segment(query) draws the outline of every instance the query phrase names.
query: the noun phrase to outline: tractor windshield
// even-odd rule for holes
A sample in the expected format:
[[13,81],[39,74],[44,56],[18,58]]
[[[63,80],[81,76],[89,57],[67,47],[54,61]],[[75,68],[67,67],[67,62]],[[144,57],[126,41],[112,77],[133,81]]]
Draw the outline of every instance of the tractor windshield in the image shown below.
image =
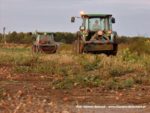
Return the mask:
[[[90,18],[88,19],[88,22],[86,22],[86,28],[88,28],[90,31],[98,31],[98,30],[111,30],[111,24],[110,24],[111,22],[110,22],[110,19],[105,17],[105,18]],[[88,23],[88,24],[87,23]]]
[[38,35],[36,41],[41,43],[44,44],[50,43],[54,42],[54,38],[53,35]]

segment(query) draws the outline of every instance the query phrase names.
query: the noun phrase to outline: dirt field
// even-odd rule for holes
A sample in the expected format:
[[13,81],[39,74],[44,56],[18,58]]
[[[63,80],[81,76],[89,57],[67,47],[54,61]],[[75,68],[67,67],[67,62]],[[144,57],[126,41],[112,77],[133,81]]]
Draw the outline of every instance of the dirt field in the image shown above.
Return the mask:
[[[129,88],[117,89],[109,89],[102,86],[104,85],[93,87],[91,87],[87,85],[86,87],[80,87],[80,84],[78,87],[68,88],[60,88],[52,87],[51,85],[51,81],[55,79],[56,75],[54,73],[53,75],[37,73],[18,73],[14,72],[14,67],[15,66],[10,63],[5,63],[1,62],[0,67],[0,113],[127,113],[125,112],[132,113],[149,113],[150,111],[150,85],[147,84],[135,85]],[[116,106],[116,105],[123,106],[146,106],[146,108],[136,108],[130,109],[126,108],[122,109],[116,108],[108,108],[108,107],[113,105]],[[107,108],[103,108],[95,109],[91,108],[85,109],[77,109],[76,107],[77,105],[92,106],[96,105],[97,106],[106,106]],[[71,62],[71,60],[67,60],[67,64]],[[3,52],[1,50],[1,56]]]

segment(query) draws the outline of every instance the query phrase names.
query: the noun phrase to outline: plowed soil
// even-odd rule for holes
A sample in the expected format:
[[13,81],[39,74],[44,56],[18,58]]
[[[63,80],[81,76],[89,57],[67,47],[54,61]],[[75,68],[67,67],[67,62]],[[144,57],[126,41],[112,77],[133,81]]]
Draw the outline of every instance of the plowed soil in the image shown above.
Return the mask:
[[[60,112],[69,113],[73,113],[71,112],[78,113],[89,113],[94,113],[92,112],[99,113],[127,113],[125,112],[132,113],[149,113],[150,111],[149,107],[150,105],[150,86],[142,86],[134,87],[129,89],[119,90],[118,91],[114,90],[107,90],[102,87],[90,88],[91,87],[84,88],[64,89],[60,89],[50,88],[50,83],[54,78],[54,76],[50,76],[38,74],[16,74],[12,73],[12,68],[14,67],[7,65],[1,65],[0,68],[0,113],[55,113],[62,113]],[[144,109],[110,109],[94,109],[94,111],[89,109],[90,110],[84,109],[80,110],[75,108],[76,105],[88,105],[95,106],[93,105],[101,106],[106,105],[104,106],[117,105],[143,105],[147,107]]]

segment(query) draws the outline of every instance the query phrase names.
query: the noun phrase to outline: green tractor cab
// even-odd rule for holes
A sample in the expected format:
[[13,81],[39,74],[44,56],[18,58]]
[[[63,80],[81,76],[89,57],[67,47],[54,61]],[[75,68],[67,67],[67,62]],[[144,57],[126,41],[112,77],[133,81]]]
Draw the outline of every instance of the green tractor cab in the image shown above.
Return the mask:
[[[74,44],[74,51],[77,53],[97,53],[105,53],[108,55],[115,55],[117,54],[117,50],[118,46],[116,39],[117,38],[117,34],[116,32],[112,30],[112,24],[115,23],[115,18],[113,18],[111,14],[86,14],[82,13],[80,18],[83,20],[82,24],[80,27],[80,31],[77,32],[77,39]],[[75,22],[75,19],[80,17],[72,17],[71,20],[71,22]]]
[[33,42],[32,50],[33,52],[37,52],[52,53],[56,53],[58,46],[58,45],[54,40],[54,35],[52,33],[44,32],[37,32],[34,34],[35,40],[34,44]]

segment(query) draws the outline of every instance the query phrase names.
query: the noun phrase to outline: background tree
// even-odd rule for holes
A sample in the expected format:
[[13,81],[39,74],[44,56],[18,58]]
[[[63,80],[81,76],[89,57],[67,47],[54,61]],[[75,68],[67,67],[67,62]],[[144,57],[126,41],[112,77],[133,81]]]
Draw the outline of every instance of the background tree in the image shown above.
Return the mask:
[[2,36],[3,36],[0,32],[0,44],[2,40]]

